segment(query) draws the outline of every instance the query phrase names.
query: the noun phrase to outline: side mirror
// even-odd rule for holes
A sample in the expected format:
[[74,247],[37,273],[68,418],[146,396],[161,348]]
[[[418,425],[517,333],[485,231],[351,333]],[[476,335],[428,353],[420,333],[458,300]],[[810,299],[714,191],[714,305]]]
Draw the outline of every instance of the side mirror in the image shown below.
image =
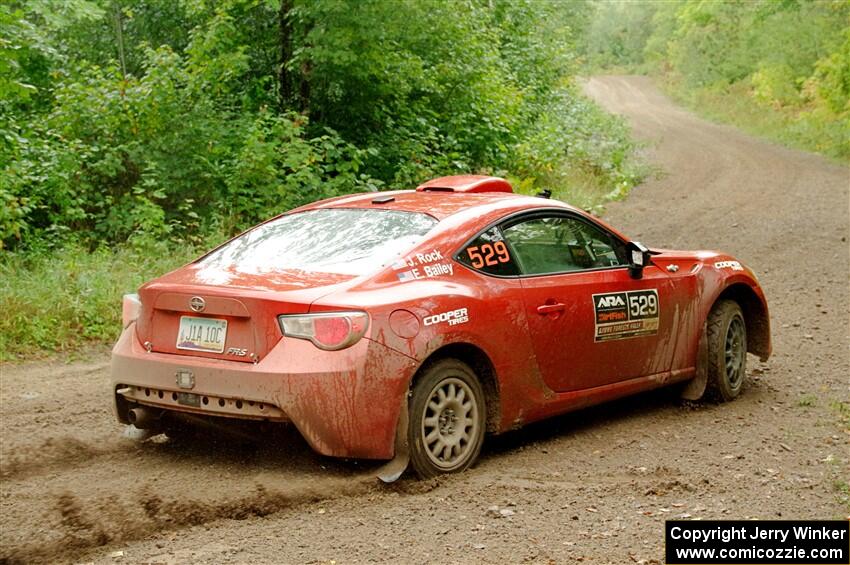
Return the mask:
[[649,249],[639,242],[633,241],[628,243],[627,248],[629,271],[630,276],[635,279],[641,279],[644,267],[648,265],[650,261],[650,253]]

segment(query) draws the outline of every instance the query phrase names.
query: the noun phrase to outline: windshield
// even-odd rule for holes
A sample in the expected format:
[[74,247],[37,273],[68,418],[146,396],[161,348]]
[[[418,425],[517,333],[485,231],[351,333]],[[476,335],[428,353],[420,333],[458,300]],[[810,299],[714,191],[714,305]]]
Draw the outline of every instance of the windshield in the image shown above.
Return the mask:
[[353,275],[360,275],[376,271],[394,262],[404,253],[422,241],[423,237],[438,221],[427,214],[387,210],[353,209],[320,209],[286,215],[259,226],[226,244],[200,260],[198,264],[202,269],[257,274],[285,269]]

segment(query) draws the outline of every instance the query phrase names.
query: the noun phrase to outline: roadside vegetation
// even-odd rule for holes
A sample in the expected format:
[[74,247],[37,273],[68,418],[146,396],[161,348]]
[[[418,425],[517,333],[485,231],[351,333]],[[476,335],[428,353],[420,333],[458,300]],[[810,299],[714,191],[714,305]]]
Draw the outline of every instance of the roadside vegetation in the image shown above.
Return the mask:
[[71,0],[64,2],[14,0],[0,4],[0,278],[0,361],[111,341],[119,331],[121,294],[193,257],[196,253],[265,218],[313,200],[357,191],[408,188],[427,178],[444,174],[485,173],[507,176],[522,192],[550,188],[556,196],[588,208],[624,194],[641,178],[626,126],[581,96],[573,79],[580,66],[579,46],[593,9],[589,2],[542,2],[535,0],[491,0],[407,2],[324,0]]
[[591,20],[584,49],[590,68],[652,75],[676,99],[709,118],[739,126],[753,133],[793,146],[818,152],[845,161],[850,160],[850,3],[846,0],[757,0],[738,2],[677,0],[665,2],[599,2]]

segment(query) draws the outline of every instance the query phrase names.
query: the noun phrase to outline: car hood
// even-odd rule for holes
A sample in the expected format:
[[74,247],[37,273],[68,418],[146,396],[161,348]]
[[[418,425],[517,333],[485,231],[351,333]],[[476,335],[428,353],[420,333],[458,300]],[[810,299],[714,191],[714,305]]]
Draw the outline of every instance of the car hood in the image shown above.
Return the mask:
[[656,248],[652,248],[651,251],[653,259],[670,260],[683,260],[704,261],[716,258],[724,254],[716,251],[702,250],[677,250]]
[[714,262],[720,259],[734,259],[730,256],[720,252],[708,250],[677,250],[653,248],[651,250],[652,255],[651,259],[654,264],[663,267],[671,263],[675,263],[682,267],[690,267],[697,264],[705,264]]
[[715,266],[720,262],[726,261],[735,263],[751,274],[750,270],[732,256],[718,251],[702,250],[696,251],[660,249],[652,248],[651,262],[660,268],[670,270],[668,266],[672,264],[676,264],[676,270],[671,272],[678,272],[681,274],[692,273],[704,266]]

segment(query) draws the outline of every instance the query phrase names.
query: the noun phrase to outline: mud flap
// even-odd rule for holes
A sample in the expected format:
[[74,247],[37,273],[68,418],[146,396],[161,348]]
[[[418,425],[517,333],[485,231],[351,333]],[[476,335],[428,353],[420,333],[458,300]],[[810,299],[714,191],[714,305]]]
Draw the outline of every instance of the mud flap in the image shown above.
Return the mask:
[[698,346],[698,352],[696,372],[696,376],[686,384],[681,393],[681,398],[685,400],[694,401],[700,400],[703,396],[707,387],[708,365],[708,357],[707,326],[704,324]]
[[392,483],[399,479],[407,468],[410,460],[409,454],[408,433],[409,418],[408,395],[405,394],[402,399],[401,407],[396,434],[394,450],[394,458],[377,470],[377,476],[383,483]]

